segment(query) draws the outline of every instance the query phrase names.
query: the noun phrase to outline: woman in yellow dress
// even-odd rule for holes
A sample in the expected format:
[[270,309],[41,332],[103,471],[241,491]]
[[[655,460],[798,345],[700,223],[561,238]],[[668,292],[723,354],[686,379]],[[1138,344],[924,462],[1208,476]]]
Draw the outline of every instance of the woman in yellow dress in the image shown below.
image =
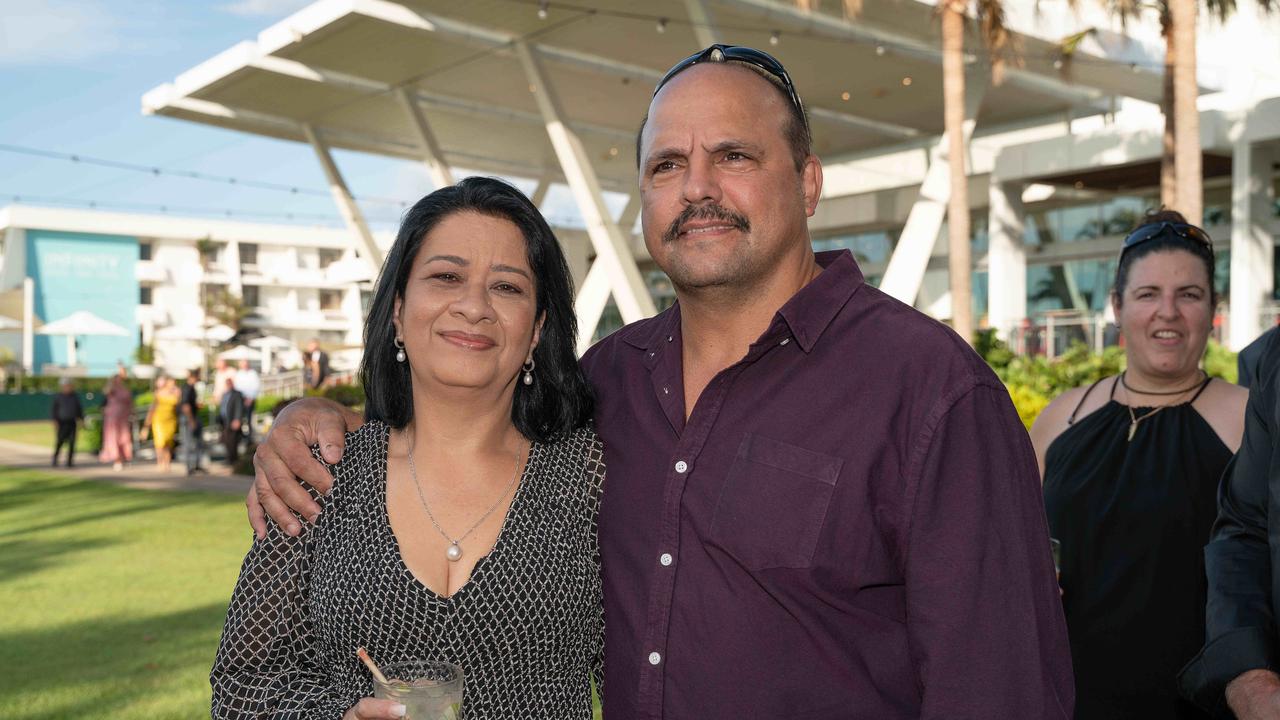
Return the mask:
[[168,472],[171,464],[176,433],[178,428],[177,408],[180,398],[180,392],[172,378],[161,376],[156,383],[154,402],[143,425],[144,435],[149,428],[152,435],[158,464],[161,472]]

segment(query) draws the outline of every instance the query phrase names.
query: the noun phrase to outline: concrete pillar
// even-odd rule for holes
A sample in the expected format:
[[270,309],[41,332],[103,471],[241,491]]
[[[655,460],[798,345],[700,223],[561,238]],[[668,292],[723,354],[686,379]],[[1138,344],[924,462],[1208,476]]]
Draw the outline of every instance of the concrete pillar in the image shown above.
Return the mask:
[[1232,350],[1239,351],[1262,332],[1261,309],[1273,290],[1273,266],[1274,240],[1268,230],[1274,196],[1271,181],[1272,165],[1277,155],[1271,147],[1239,139],[1234,145],[1232,165],[1232,214],[1230,248],[1231,289],[1228,345]]
[[364,262],[368,264],[375,278],[380,271],[383,261],[383,255],[376,243],[359,208],[332,157],[328,147],[310,125],[304,124],[302,128],[321,165],[340,213],[358,243],[357,247]]
[[[555,92],[550,85],[533,48],[520,40],[514,47],[524,68],[552,145],[584,222],[597,256],[579,295],[599,283],[591,276],[598,271],[604,275],[624,322],[630,323],[656,314],[655,306],[637,266],[628,241],[610,215],[598,178],[582,143],[566,122]],[[579,312],[579,347],[590,340],[598,323],[600,313]]]
[[693,29],[699,50],[720,42],[719,33],[710,10],[704,0],[685,0],[685,4],[689,14]]
[[[950,182],[947,155],[947,139],[945,134],[940,137],[929,155],[930,163],[920,187],[919,196],[911,209],[898,242],[887,266],[880,289],[904,303],[914,305],[933,249],[942,226],[950,193]],[[976,124],[976,115],[990,82],[990,68],[985,64],[978,64],[966,71],[965,121],[963,125],[963,133],[966,152]]]
[[1026,252],[1024,242],[1024,210],[1021,198],[1023,183],[1003,183],[993,177],[989,185],[989,198],[988,303],[988,321],[1002,340],[1009,340],[1012,331],[1026,315],[1027,298],[1026,283]]
[[424,113],[414,94],[404,87],[400,87],[396,92],[418,136],[419,144],[423,154],[423,160],[436,189],[456,184],[450,168],[444,158],[443,153]]

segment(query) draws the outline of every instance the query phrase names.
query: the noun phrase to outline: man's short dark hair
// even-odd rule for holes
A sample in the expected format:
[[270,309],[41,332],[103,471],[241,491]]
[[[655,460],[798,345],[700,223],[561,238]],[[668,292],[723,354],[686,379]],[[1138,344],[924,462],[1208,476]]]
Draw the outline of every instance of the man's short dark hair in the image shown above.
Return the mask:
[[465,211],[513,222],[525,239],[527,258],[535,280],[536,316],[545,317],[533,355],[537,380],[529,385],[516,381],[512,412],[513,425],[527,438],[541,442],[560,437],[585,424],[591,417],[593,402],[589,386],[576,358],[577,325],[574,310],[572,278],[562,250],[547,222],[528,198],[516,188],[495,178],[473,177],[427,195],[406,212],[395,241],[383,265],[363,330],[365,347],[360,373],[366,396],[365,419],[382,421],[394,428],[404,428],[413,417],[409,363],[395,361],[393,316],[396,297],[403,297],[410,270],[426,235],[447,217]]
[[[786,90],[778,80],[759,68],[749,64],[730,60],[720,64],[745,68],[767,81],[781,96],[787,109],[787,121],[783,129],[784,136],[790,148],[797,172],[803,171],[805,160],[812,154],[812,141],[807,120],[803,110],[792,102]],[[646,113],[636,134],[635,154],[637,168],[643,176],[641,150],[643,132],[649,116]]]

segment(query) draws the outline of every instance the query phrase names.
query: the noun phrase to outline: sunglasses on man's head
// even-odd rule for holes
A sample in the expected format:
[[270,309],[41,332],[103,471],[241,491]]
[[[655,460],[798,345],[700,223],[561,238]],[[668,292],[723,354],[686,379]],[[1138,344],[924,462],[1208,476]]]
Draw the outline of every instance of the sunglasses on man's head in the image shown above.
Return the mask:
[[1201,245],[1212,253],[1213,249],[1213,242],[1209,235],[1202,229],[1192,224],[1161,221],[1140,226],[1129,234],[1123,242],[1121,256],[1130,249],[1162,235],[1167,232],[1177,236],[1185,238]]
[[664,75],[655,88],[654,97],[675,76],[693,66],[702,63],[709,62],[713,63],[738,62],[747,64],[759,69],[776,79],[786,93],[793,106],[798,110],[808,130],[808,121],[799,95],[786,70],[778,60],[766,52],[749,47],[720,44],[713,44],[705,49],[679,62]]

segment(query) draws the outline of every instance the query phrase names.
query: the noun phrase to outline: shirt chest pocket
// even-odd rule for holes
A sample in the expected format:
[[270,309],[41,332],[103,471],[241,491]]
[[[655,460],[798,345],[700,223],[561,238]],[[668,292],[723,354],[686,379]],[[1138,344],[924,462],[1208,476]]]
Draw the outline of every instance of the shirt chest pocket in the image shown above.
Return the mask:
[[752,570],[774,568],[805,568],[811,565],[819,536],[843,461],[838,458],[758,435],[748,434],[743,441],[723,485],[715,510],[710,531],[711,539]]

